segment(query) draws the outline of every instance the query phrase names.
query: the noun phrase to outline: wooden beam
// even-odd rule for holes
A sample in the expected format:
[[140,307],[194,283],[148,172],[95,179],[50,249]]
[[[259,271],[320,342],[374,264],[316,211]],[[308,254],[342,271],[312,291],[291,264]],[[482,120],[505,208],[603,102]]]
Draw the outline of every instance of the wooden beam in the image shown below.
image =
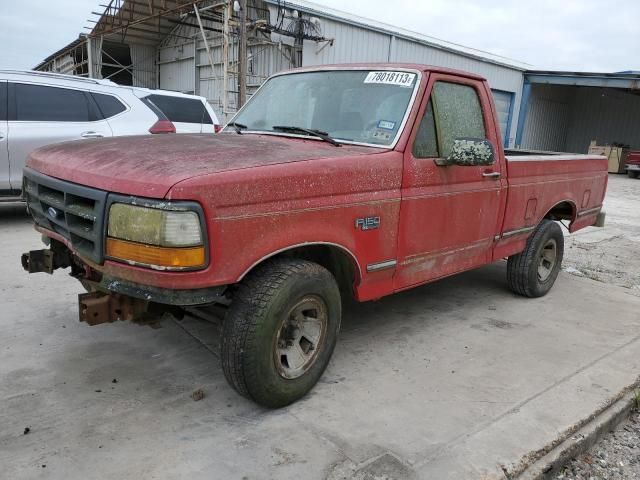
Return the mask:
[[238,62],[238,102],[237,109],[241,108],[246,102],[246,86],[247,50],[247,31],[246,27],[247,7],[247,0],[239,0],[240,8],[239,17],[239,39]]
[[207,0],[192,0],[190,3],[182,4],[176,7],[158,12],[158,13],[127,22],[120,25],[114,26],[108,29],[92,33],[88,36],[93,37],[109,34],[119,30],[125,29],[132,25],[134,25],[145,22],[151,19],[174,13],[181,13],[182,10],[190,9]]

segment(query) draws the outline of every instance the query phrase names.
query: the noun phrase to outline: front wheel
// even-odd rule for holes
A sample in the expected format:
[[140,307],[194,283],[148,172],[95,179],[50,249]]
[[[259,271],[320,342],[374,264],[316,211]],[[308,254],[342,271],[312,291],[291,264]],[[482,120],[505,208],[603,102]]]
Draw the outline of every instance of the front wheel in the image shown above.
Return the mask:
[[554,284],[560,270],[564,251],[564,238],[561,227],[555,222],[544,218],[527,241],[525,249],[521,252],[508,258],[507,271],[507,278],[509,286],[515,293],[528,297],[540,297],[546,294]]
[[336,343],[341,319],[341,301],[338,286],[332,274],[322,266],[305,260],[291,259],[278,259],[267,262],[241,282],[226,316],[223,329],[221,351],[223,372],[230,385],[242,395],[264,406],[275,408],[286,406],[302,397],[316,384],[328,364]]
[[637,179],[640,173],[640,172],[632,170],[627,170],[627,174],[629,178]]

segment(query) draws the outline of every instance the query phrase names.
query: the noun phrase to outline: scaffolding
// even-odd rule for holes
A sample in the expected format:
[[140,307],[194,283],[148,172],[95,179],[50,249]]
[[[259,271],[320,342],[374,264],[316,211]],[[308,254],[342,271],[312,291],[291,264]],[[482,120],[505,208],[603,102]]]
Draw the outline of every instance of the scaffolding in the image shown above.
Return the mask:
[[108,78],[119,84],[181,91],[205,96],[225,119],[234,114],[244,101],[274,72],[302,65],[302,50],[303,40],[325,41],[314,21],[302,17],[278,5],[273,24],[272,13],[263,0],[108,0],[102,12],[91,12],[96,17],[89,20],[89,31],[63,49],[55,53],[36,66],[35,70],[50,71],[99,78]]

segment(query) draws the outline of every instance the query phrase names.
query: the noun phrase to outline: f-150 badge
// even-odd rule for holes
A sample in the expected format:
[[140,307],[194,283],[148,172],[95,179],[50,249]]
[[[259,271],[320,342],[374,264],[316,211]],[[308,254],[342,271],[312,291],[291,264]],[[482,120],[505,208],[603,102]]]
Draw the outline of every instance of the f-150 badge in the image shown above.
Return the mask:
[[356,219],[355,224],[355,228],[363,231],[375,229],[379,228],[380,222],[380,216],[374,216],[372,217],[368,217],[360,218]]

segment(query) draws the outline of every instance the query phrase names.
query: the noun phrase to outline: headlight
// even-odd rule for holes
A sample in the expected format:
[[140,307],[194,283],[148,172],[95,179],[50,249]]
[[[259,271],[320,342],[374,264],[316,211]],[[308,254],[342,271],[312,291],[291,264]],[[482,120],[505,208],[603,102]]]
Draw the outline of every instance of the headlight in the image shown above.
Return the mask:
[[200,218],[197,212],[184,210],[170,210],[146,207],[122,203],[115,203],[110,206],[107,234],[106,255],[113,258],[158,268],[179,269],[203,267],[206,261],[205,249]]

